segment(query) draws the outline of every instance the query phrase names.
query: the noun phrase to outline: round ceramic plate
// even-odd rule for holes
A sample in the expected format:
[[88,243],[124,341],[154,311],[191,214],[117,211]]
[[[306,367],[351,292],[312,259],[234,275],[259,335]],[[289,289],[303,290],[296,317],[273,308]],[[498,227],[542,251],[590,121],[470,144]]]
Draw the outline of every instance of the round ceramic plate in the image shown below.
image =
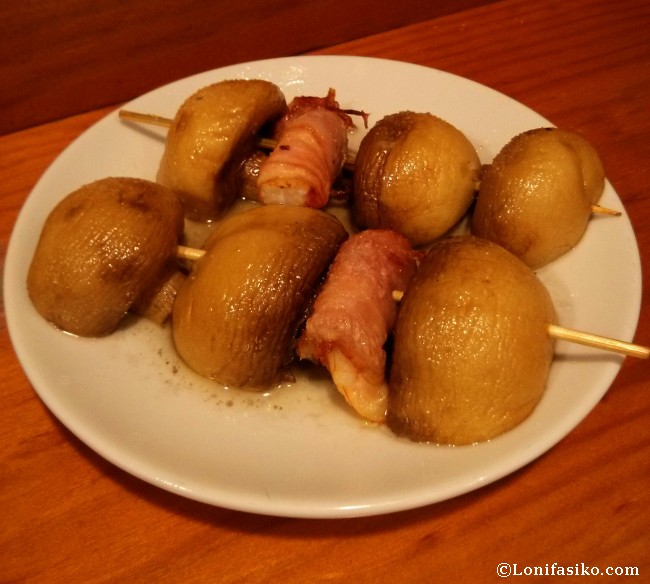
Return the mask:
[[[169,329],[131,318],[113,335],[99,339],[77,338],[54,329],[36,313],[26,294],[26,275],[44,219],[59,200],[81,185],[105,176],[127,176],[154,179],[164,146],[165,130],[121,121],[116,110],[96,124],[63,151],[34,188],[18,218],[7,254],[4,285],[7,319],[14,348],[37,393],[54,415],[91,448],[119,467],[159,487],[196,500],[228,508],[266,514],[300,517],[345,517],[387,513],[435,503],[481,487],[525,465],[555,445],[585,417],[606,392],[623,362],[620,356],[559,341],[546,393],[533,414],[516,428],[491,441],[459,448],[412,443],[360,420],[345,406],[326,374],[316,368],[301,370],[295,383],[264,395],[223,388],[188,371],[175,353]],[[551,124],[528,108],[499,93],[471,81],[436,70],[399,62],[355,57],[320,56],[277,59],[231,66],[184,79],[149,93],[126,105],[126,109],[172,117],[183,100],[200,87],[227,78],[263,78],[277,83],[289,99],[296,95],[324,95],[332,86],[342,107],[369,111],[371,126],[384,115],[406,109],[431,112],[459,127],[474,144],[483,162],[488,162],[510,138],[521,131]],[[639,255],[631,225],[612,186],[607,184],[601,204],[623,210],[621,218],[594,217],[578,247],[538,273],[551,292],[562,325],[625,340],[633,338],[640,307],[641,283]],[[351,137],[351,147],[355,149],[364,130]]]

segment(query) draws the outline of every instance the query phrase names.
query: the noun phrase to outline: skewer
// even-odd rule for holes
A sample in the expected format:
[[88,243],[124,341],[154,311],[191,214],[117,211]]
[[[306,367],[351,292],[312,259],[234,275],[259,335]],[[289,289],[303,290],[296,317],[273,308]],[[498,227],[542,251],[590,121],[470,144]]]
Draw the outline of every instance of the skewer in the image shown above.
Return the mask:
[[[643,346],[602,336],[563,327],[556,325],[548,324],[548,333],[552,338],[571,342],[622,354],[634,357],[646,359],[650,358],[650,347]],[[179,246],[179,257],[195,260],[203,256],[206,251],[203,250]],[[401,301],[404,292],[395,290],[392,295],[394,300],[397,302]]]
[[[152,114],[147,114],[121,109],[119,112],[119,118],[162,127],[169,128],[173,122],[172,119]],[[277,145],[277,141],[270,138],[260,138],[257,145],[262,149],[272,151]],[[355,155],[348,153],[345,160],[345,166],[350,169],[354,166]]]
[[119,118],[126,119],[143,123],[153,125],[169,128],[172,123],[172,119],[152,114],[147,114],[125,110],[119,110]]
[[199,259],[206,253],[205,250],[181,245],[179,245],[176,253],[176,257],[180,259],[195,260]]
[[620,216],[622,213],[619,211],[601,206],[596,204],[592,204],[591,209],[592,213],[597,214],[602,214],[616,216]]
[[[125,110],[119,110],[119,117],[123,119],[129,120],[162,127],[169,128],[173,122],[172,119],[152,114],[147,114]],[[275,140],[267,138],[260,138],[258,144],[263,149],[272,150],[278,144]]]
[[[549,336],[555,339],[567,341],[595,348],[603,349],[611,352],[615,352],[635,357],[646,359],[650,358],[650,347],[647,347],[606,337],[571,329],[551,324],[547,324]],[[403,291],[393,291],[393,298],[397,303],[402,299]]]
[[[547,333],[553,338],[619,353],[640,358],[650,358],[650,348],[606,337],[549,324]],[[171,119],[156,115],[139,113],[126,110],[120,110],[118,115],[122,118],[169,128],[172,123]],[[177,257],[193,261],[199,259],[205,254],[204,250],[183,246],[178,246]],[[620,216],[622,212],[592,204],[592,213]],[[267,149],[273,149],[277,143],[271,139],[264,138],[260,140],[260,147]],[[403,292],[394,290],[393,297],[397,303],[401,300]],[[348,164],[353,164],[355,160],[348,160]]]
[[[122,109],[118,111],[120,118],[148,124],[169,128],[173,121],[172,119],[152,114],[147,114]],[[591,206],[592,213],[615,216],[620,216],[622,212],[612,209],[607,208],[593,203]],[[258,143],[259,147],[265,150],[273,150],[277,144],[275,140],[268,138],[261,138]],[[355,156],[349,152],[346,157],[345,164],[349,169],[353,168],[355,161]]]
[[584,332],[549,324],[548,329],[549,336],[558,340],[563,340],[591,347],[598,348],[631,356],[646,359],[650,358],[650,347],[647,347]]

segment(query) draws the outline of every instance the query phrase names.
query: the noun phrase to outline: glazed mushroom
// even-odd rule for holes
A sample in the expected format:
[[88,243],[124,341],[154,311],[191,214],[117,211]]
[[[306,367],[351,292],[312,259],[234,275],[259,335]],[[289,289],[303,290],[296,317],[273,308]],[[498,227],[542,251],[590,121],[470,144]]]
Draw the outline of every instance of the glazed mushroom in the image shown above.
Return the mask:
[[153,182],[130,178],[105,178],[83,186],[63,199],[47,217],[28,272],[27,285],[29,295],[38,312],[60,329],[81,336],[102,336],[112,332],[129,309],[156,281],[163,267],[174,256],[183,228],[183,210],[178,198],[168,189]]
[[532,412],[544,392],[553,356],[554,343],[548,332],[548,325],[555,322],[555,312],[549,293],[532,271],[514,255],[494,243],[470,236],[445,238],[431,248],[403,297],[395,328],[387,423],[395,433],[415,441],[460,445],[491,439],[514,427]]
[[599,200],[604,188],[604,171],[597,153],[585,139],[572,132],[550,128],[540,128],[517,135],[498,153],[491,164],[485,167],[471,223],[472,234],[498,243],[513,253],[533,269],[544,266],[572,249],[582,238],[592,214],[592,205]]
[[238,177],[241,164],[257,148],[258,134],[263,126],[279,118],[286,110],[286,101],[280,89],[269,81],[236,79],[222,81],[201,89],[186,99],[177,112],[169,129],[157,179],[178,194],[183,202],[187,217],[197,220],[209,220],[219,217],[232,203],[239,191]]
[[464,134],[451,124],[431,114],[405,111],[385,116],[368,132],[361,142],[355,164],[354,178],[353,214],[356,222],[361,228],[389,228],[397,231],[406,237],[413,246],[430,243],[448,232],[467,212],[478,186],[480,163],[477,152]]
[[173,338],[178,352],[189,367],[201,375],[228,386],[255,389],[266,389],[282,381],[295,354],[294,349],[298,328],[315,293],[315,288],[347,234],[341,222],[330,214],[309,208],[270,205],[259,207],[230,216],[219,223],[205,245],[206,253],[194,263],[193,270],[180,288],[173,308],[172,321]]

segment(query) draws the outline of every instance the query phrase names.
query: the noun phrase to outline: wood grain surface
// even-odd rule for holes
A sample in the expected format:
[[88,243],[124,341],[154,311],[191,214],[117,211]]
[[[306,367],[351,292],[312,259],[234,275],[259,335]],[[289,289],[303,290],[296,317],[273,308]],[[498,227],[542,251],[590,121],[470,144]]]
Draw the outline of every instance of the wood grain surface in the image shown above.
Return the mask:
[[[543,457],[492,485],[442,503],[391,515],[341,520],[299,520],[246,514],[201,504],[155,488],[111,465],[78,440],[47,411],[30,386],[9,343],[3,306],[0,325],[0,582],[66,583],[135,582],[155,583],[358,582],[494,582],[501,562],[551,570],[553,566],[588,568],[636,568],[639,577],[601,578],[605,581],[650,581],[650,366],[648,361],[628,358],[606,396],[577,428]],[[503,0],[320,49],[316,53],[378,56],[422,64],[473,79],[517,99],[561,127],[581,132],[597,147],[611,181],[625,205],[636,232],[644,273],[643,305],[635,341],[650,345],[650,307],[647,275],[650,271],[650,113],[650,7],[644,1],[562,0]],[[13,223],[36,180],[64,147],[111,109],[103,108],[0,136],[0,253],[3,260]],[[167,77],[159,71],[150,76],[161,82]]]
[[489,2],[494,0],[403,0],[399,3],[368,0],[311,0],[303,2],[292,0],[186,0],[182,2],[171,0],[40,0],[18,3],[0,2],[1,41],[0,46],[0,110],[0,134],[20,129],[129,99],[196,72],[251,60],[292,55],[361,37]]

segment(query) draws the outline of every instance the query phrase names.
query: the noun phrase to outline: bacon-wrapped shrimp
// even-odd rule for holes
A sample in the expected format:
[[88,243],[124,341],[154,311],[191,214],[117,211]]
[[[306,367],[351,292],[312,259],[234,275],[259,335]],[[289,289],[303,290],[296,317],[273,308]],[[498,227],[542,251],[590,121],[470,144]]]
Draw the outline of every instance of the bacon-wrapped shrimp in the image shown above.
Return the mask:
[[365,113],[341,110],[335,98],[335,91],[331,89],[325,98],[302,96],[294,98],[290,104],[288,112],[278,123],[276,131],[277,145],[260,169],[257,181],[258,199],[265,204],[280,204],[323,208],[328,202],[333,182],[340,173],[344,164],[348,146],[348,129],[355,127],[349,113],[357,113],[365,118]]
[[297,347],[299,357],[323,364],[329,371],[337,388],[353,408],[363,417],[374,422],[385,422],[388,391],[386,380],[386,355],[384,346],[396,319],[397,307],[392,295],[393,290],[404,290],[415,272],[417,255],[404,237],[391,230],[367,230],[352,236],[343,244],[330,268],[322,289],[317,297]]

